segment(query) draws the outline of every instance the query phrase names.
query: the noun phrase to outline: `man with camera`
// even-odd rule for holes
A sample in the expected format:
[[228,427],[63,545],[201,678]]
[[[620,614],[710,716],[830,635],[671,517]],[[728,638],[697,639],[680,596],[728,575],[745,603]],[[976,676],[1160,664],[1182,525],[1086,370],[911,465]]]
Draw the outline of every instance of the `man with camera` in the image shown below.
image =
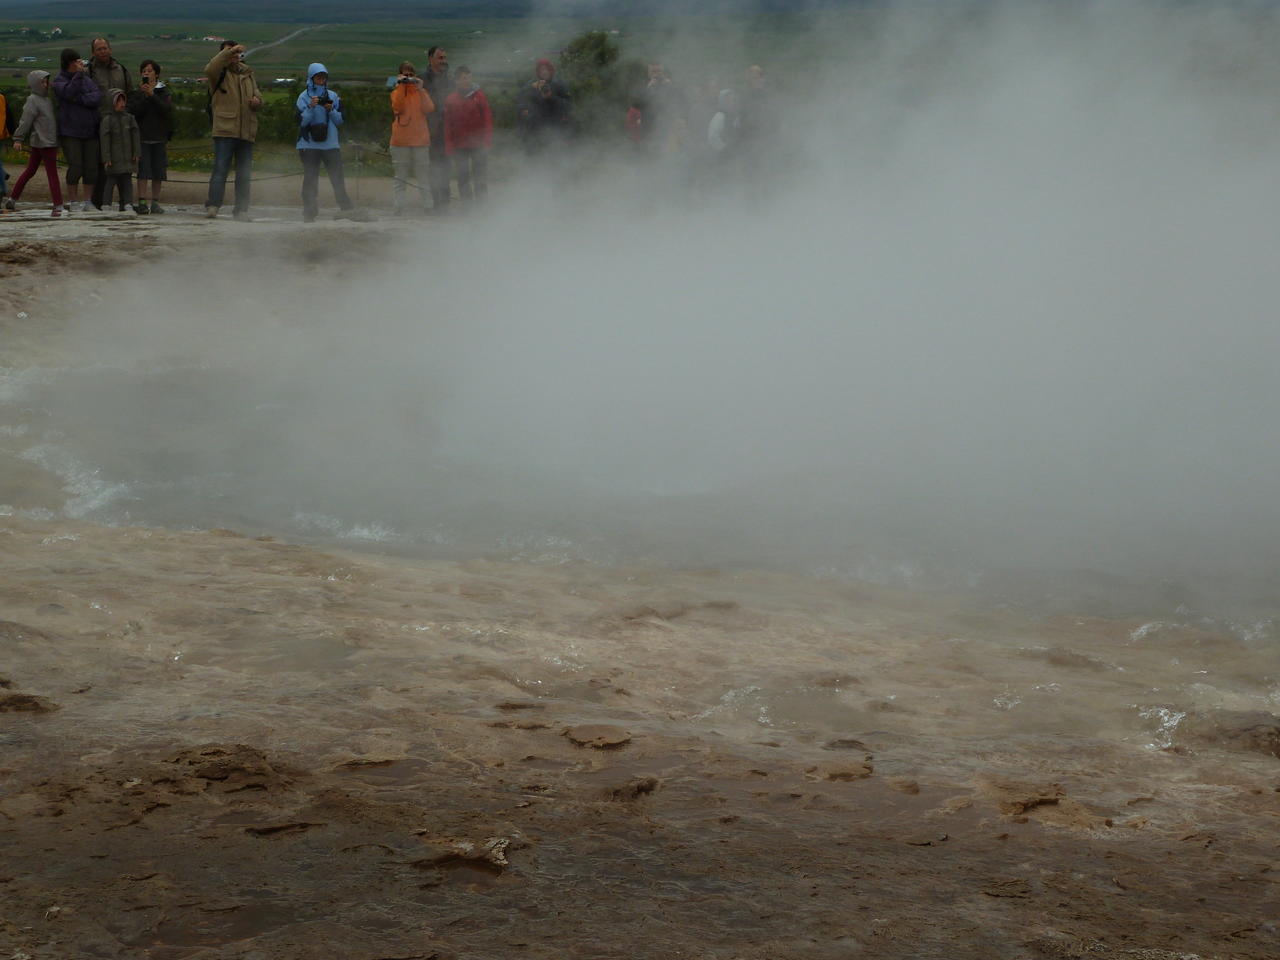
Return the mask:
[[206,217],[215,218],[223,202],[227,176],[234,159],[236,172],[233,214],[235,220],[246,221],[251,219],[248,212],[251,198],[251,173],[253,149],[258,125],[257,113],[264,103],[252,70],[243,62],[245,47],[231,40],[223,40],[219,51],[205,67],[205,79],[209,86],[210,110],[214,148],[214,165],[205,206]]

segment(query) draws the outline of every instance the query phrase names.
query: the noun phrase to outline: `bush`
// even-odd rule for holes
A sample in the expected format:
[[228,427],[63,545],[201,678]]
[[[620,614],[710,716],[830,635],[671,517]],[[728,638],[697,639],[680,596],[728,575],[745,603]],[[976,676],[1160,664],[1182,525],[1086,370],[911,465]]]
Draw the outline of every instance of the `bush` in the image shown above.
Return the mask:
[[574,104],[574,112],[578,128],[586,134],[597,137],[620,136],[631,92],[644,85],[647,70],[642,62],[635,60],[620,60],[620,47],[604,31],[588,31],[572,39],[561,54],[560,61],[561,77],[568,88]]

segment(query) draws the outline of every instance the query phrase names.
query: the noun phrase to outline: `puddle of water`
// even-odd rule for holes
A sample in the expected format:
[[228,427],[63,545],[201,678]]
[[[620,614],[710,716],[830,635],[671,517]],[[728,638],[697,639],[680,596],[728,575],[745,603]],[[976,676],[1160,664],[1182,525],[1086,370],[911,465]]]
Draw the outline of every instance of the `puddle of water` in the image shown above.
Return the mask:
[[524,769],[537,770],[562,770],[577,767],[578,763],[534,755],[523,757],[519,762]]
[[[433,765],[425,760],[410,757],[366,762],[357,761],[342,765],[335,771],[339,774],[371,785],[394,786],[409,785],[430,778],[433,774]],[[440,772],[435,768],[436,775]]]
[[206,909],[198,908],[185,912],[181,919],[163,920],[152,930],[127,942],[129,947],[142,951],[153,960],[179,960],[197,953],[208,947],[221,946],[262,935],[285,926],[311,919],[310,915],[301,914],[288,904],[276,902],[245,902],[236,904],[230,902],[223,909],[214,904]]
[[774,689],[752,685],[728,690],[710,707],[696,715],[693,719],[713,723],[748,723],[770,728],[833,734],[856,730],[865,730],[873,721],[873,715],[868,711],[852,706],[843,699],[839,690],[808,686]]
[[181,655],[182,663],[229,668],[246,668],[269,673],[303,672],[341,666],[357,651],[339,637],[327,634],[301,637],[295,634],[275,634],[234,629],[227,634],[224,642],[201,649],[184,650]]

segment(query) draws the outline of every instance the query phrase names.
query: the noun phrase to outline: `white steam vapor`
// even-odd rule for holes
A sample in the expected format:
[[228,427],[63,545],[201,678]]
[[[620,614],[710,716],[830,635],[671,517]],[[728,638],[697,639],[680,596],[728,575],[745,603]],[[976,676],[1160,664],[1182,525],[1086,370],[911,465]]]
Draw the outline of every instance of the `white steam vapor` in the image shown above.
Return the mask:
[[[565,190],[530,177],[495,188],[486,214],[398,241],[381,260],[302,267],[293,259],[212,247],[112,287],[107,314],[90,317],[79,335],[101,343],[101,356],[145,369],[199,358],[203,374],[174,376],[160,403],[152,385],[83,383],[50,402],[53,421],[69,434],[106,434],[180,474],[253,477],[216,508],[261,525],[305,509],[453,542],[594,544],[586,555],[698,563],[784,563],[863,574],[893,567],[957,572],[1092,569],[1134,579],[1274,590],[1280,528],[1276,303],[1280,303],[1280,151],[1275,18],[1224,6],[1096,5],[976,8],[949,14],[919,8],[818,18],[816,33],[779,48],[809,54],[766,64],[787,104],[778,160],[764,177],[691,200],[676,183],[620,162]],[[191,304],[185,312],[156,312],[173,295]]]

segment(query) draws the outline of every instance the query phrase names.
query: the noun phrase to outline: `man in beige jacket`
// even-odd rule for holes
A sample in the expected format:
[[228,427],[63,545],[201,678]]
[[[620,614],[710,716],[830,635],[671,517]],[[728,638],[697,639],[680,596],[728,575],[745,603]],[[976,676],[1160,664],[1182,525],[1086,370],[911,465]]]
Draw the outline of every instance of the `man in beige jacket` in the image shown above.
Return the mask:
[[234,220],[249,221],[252,155],[258,124],[257,112],[264,102],[252,71],[243,61],[245,46],[224,39],[218,53],[205,67],[205,77],[209,86],[214,150],[214,165],[205,206],[206,217],[215,218],[223,201],[227,176],[234,158],[236,172],[235,181]]

